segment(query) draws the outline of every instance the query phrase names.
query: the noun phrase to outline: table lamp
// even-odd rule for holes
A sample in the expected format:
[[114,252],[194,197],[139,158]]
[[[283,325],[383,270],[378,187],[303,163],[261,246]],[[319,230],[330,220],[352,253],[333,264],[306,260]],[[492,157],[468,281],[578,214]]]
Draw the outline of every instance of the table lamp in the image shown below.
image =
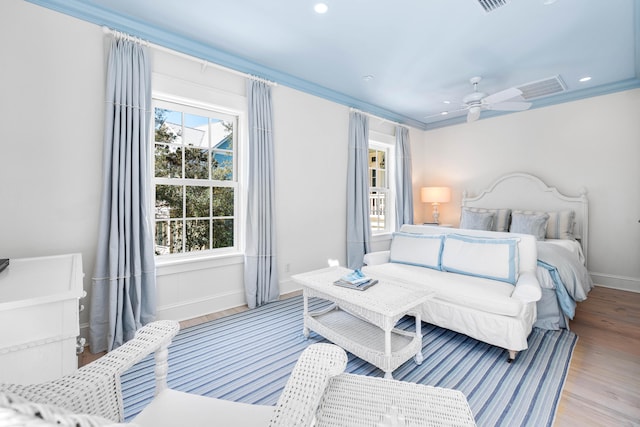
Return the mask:
[[446,203],[450,201],[451,195],[450,188],[446,187],[422,187],[421,190],[421,199],[423,203],[431,203],[433,207],[433,213],[432,213],[434,222],[437,224],[439,223],[439,216],[438,207],[440,203]]

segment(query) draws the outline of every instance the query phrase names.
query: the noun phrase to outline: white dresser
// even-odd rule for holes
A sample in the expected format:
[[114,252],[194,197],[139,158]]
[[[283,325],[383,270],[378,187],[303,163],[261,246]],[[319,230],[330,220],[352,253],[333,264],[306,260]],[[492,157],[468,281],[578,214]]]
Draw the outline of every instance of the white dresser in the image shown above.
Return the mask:
[[77,369],[76,343],[79,332],[79,300],[83,295],[83,283],[82,260],[80,254],[63,255],[32,258],[11,259],[8,267],[0,273],[0,383],[37,383],[61,377]]

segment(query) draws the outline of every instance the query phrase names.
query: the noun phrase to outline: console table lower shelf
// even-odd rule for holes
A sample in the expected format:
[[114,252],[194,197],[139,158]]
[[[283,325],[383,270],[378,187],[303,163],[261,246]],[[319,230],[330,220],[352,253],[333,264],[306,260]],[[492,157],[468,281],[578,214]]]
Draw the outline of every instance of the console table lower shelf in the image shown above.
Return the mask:
[[304,336],[309,337],[309,330],[316,332],[335,344],[383,370],[386,378],[392,378],[392,372],[413,356],[417,364],[421,364],[423,360],[422,351],[422,335],[420,329],[420,317],[416,318],[416,332],[408,332],[396,328],[386,331],[373,324],[337,307],[335,304],[324,310],[307,313],[304,318]]

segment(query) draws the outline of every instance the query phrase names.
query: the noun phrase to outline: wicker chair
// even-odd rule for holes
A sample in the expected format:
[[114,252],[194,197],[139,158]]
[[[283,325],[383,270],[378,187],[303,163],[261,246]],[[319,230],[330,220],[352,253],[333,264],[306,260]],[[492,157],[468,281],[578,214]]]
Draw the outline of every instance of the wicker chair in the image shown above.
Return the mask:
[[155,352],[156,394],[153,401],[133,420],[133,424],[143,426],[214,425],[261,426],[312,426],[316,411],[330,378],[342,372],[346,366],[347,358],[343,350],[330,344],[315,344],[308,347],[300,357],[282,393],[276,406],[252,405],[199,396],[168,389],[166,381],[168,369],[168,346],[179,330],[179,323],[172,321],[157,321],[140,328],[134,339],[97,360],[81,368],[73,374],[54,381],[35,385],[18,385],[0,384],[0,426],[88,426],[123,425],[123,405],[120,382],[121,374],[148,355]]

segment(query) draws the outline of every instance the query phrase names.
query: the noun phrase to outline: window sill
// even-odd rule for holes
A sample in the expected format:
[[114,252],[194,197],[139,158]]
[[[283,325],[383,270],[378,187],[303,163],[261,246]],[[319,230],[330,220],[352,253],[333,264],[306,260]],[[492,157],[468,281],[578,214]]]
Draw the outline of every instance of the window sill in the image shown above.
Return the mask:
[[372,236],[371,241],[374,242],[378,242],[391,240],[392,238],[393,233],[391,232],[387,232],[385,233],[381,233],[373,235]]
[[207,255],[192,257],[180,257],[176,258],[172,257],[156,258],[156,275],[160,276],[220,267],[240,264],[244,264],[244,254],[239,252],[211,255]]

